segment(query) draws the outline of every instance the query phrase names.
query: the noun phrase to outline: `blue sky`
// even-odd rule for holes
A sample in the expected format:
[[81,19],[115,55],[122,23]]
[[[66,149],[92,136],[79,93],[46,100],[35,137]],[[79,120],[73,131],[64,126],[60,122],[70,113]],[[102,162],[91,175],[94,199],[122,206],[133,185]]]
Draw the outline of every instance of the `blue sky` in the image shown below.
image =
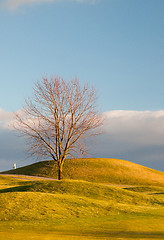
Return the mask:
[[[24,97],[30,95],[33,84],[36,80],[40,79],[43,74],[51,75],[52,74],[62,75],[66,79],[76,76],[82,81],[86,81],[92,83],[99,91],[99,95],[100,103],[104,111],[115,109],[148,110],[154,110],[163,109],[164,96],[163,91],[164,83],[163,79],[164,73],[164,0],[103,0],[92,3],[92,1],[86,1],[79,3],[75,1],[66,1],[54,1],[50,2],[46,1],[41,3],[25,4],[14,9],[1,7],[0,14],[0,51],[1,87],[0,102],[2,108],[11,111],[21,108]],[[20,1],[15,0],[15,7],[17,2]]]
[[[137,162],[141,164],[156,168],[164,171],[164,165],[163,161],[164,157],[163,144],[164,134],[160,132],[164,123],[164,116],[159,130],[156,121],[157,117],[152,114],[144,115],[142,111],[156,112],[159,117],[157,110],[164,110],[164,79],[164,4],[164,0],[100,0],[96,1],[88,0],[57,0],[0,0],[0,74],[0,121],[4,123],[11,112],[21,109],[24,102],[24,98],[31,95],[34,82],[41,79],[42,75],[46,75],[49,77],[56,74],[62,76],[66,79],[77,76],[81,82],[86,81],[95,86],[99,94],[99,103],[103,112],[109,112],[113,110],[125,110],[124,115],[132,114],[127,110],[137,111],[140,112],[140,118],[145,122],[145,116],[152,122],[156,131],[155,135],[159,132],[160,136],[155,137],[161,141],[148,143],[144,147],[135,142],[131,148],[135,150],[129,155],[127,147],[124,152],[119,146],[124,146],[125,140],[122,143],[120,139],[125,139],[127,132],[120,131],[120,138],[115,141],[115,149],[119,150],[114,152],[105,150],[100,154],[106,157],[118,157]],[[136,137],[137,122],[130,133],[131,139]],[[8,166],[3,163],[8,161],[9,157],[5,159],[5,154],[0,158],[3,162],[2,166]],[[118,112],[119,124],[123,122],[124,116]],[[138,132],[144,131],[146,125],[141,124]],[[150,131],[145,132],[153,138],[153,134],[150,126]],[[4,136],[4,128],[0,132],[0,136]],[[18,148],[15,152],[15,160],[18,159],[17,154]],[[108,136],[107,142],[111,142],[112,137]],[[7,149],[8,145],[4,144],[3,149]],[[19,153],[19,160],[24,155]],[[155,157],[149,161],[150,155]],[[123,124],[123,127],[128,126],[128,124]],[[134,120],[137,115],[133,114]],[[126,117],[129,124],[129,117]],[[126,146],[130,141],[130,136]],[[155,149],[151,155],[152,149]],[[106,148],[111,149],[107,145]],[[152,160],[153,164],[149,164]],[[9,136],[8,131],[6,136]]]

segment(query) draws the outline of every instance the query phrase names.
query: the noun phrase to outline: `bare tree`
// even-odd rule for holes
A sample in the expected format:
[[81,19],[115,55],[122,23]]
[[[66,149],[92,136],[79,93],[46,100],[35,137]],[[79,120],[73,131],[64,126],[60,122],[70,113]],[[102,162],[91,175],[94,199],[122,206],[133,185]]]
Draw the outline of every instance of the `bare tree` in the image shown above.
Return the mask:
[[81,86],[77,79],[66,82],[61,77],[53,77],[49,80],[43,77],[42,81],[35,84],[33,97],[27,100],[22,112],[16,115],[16,129],[18,130],[26,136],[29,144],[29,152],[39,158],[51,157],[58,165],[58,180],[62,179],[62,172],[63,166],[66,156],[75,156],[75,154],[81,154],[86,153],[86,143],[85,139],[99,133],[95,130],[102,124],[102,115],[97,111],[96,104],[96,93],[93,87],[89,89],[88,85]]

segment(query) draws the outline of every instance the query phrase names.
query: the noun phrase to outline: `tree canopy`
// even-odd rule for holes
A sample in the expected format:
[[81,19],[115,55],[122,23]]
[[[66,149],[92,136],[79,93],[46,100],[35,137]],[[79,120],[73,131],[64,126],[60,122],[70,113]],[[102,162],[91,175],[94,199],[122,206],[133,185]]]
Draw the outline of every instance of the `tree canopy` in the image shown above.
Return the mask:
[[25,135],[28,143],[29,148],[28,149],[31,155],[35,155],[39,159],[48,157],[54,160],[58,165],[59,172],[57,177],[62,180],[62,169],[66,156],[74,157],[77,154],[83,154],[87,152],[86,139],[99,133],[96,129],[101,126],[103,119],[101,114],[97,109],[97,97],[95,89],[93,87],[89,88],[88,84],[81,85],[78,79],[76,78],[67,82],[57,76],[50,79],[44,78],[39,82],[36,83],[33,89],[33,96],[25,101],[25,106],[21,112],[16,114],[16,129]]

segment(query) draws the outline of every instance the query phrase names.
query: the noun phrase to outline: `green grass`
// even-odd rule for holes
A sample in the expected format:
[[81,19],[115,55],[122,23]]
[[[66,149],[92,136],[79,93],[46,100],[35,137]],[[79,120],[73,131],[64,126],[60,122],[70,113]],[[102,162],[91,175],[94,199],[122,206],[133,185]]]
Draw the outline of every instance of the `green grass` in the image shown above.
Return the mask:
[[[63,171],[64,179],[84,180],[87,181],[101,183],[126,184],[131,185],[145,185],[164,186],[164,173],[124,160],[99,158],[93,159],[92,157],[87,159],[66,159],[65,162]],[[57,168],[53,161],[43,161],[45,162],[40,162],[21,168],[4,172],[4,173],[17,174],[21,174],[39,176],[43,176],[57,178]]]
[[[122,189],[118,187],[107,186],[102,184],[92,183],[83,181],[75,180],[64,180],[62,181],[37,181],[21,187],[10,189],[14,191],[15,191],[15,189],[20,191],[39,192],[46,193],[61,194],[65,194],[83,197],[91,198],[92,200],[95,199],[103,200],[122,203],[123,202],[135,204],[139,204],[140,205],[141,203],[148,204],[153,204],[157,203],[161,204],[152,196],[149,196],[136,192],[127,191],[126,189]],[[164,190],[164,188],[161,187],[156,189],[160,190],[160,191]],[[143,192],[143,188],[142,191],[140,192]]]
[[71,222],[66,220],[60,221],[51,221],[43,222],[39,221],[26,222],[18,222],[14,221],[6,222],[2,222],[1,227],[0,236],[0,240],[23,240],[31,239],[40,240],[59,240],[63,239],[70,240],[82,240],[86,239],[93,240],[104,239],[102,240],[110,239],[129,240],[144,239],[151,240],[149,239],[158,240],[164,238],[163,227],[163,217],[159,216],[148,216],[125,214],[127,215],[114,215],[109,217],[89,218],[84,218],[72,219]]
[[29,182],[21,183],[17,186],[8,187],[0,190],[0,213],[1,211],[0,220],[21,220],[29,221],[27,220],[54,219],[63,219],[75,217],[106,216],[120,212],[121,213],[139,213],[148,212],[155,208],[159,209],[164,206],[164,201],[154,196],[146,195],[121,189],[117,187],[110,187],[99,184],[81,181],[69,180],[63,181],[49,181]]
[[[109,159],[95,159],[79,160],[68,161],[65,170],[65,180],[61,181],[39,180],[41,181],[29,181],[25,179],[16,179],[6,176],[0,176],[0,240],[24,240],[28,239],[41,240],[75,240],[80,240],[117,239],[128,240],[151,239],[155,240],[164,239],[164,234],[163,230],[164,222],[164,198],[163,173],[134,164],[129,162]],[[42,162],[19,169],[15,169],[15,173],[23,174],[53,176],[55,170],[50,174],[46,173],[48,169],[52,171],[52,162]],[[108,186],[107,183],[133,185],[128,187],[122,186]],[[76,180],[70,178],[80,171]],[[90,171],[92,162],[95,173]],[[66,174],[67,167],[70,166],[70,172]],[[102,171],[108,176],[103,176]],[[76,162],[74,167],[70,165]],[[89,171],[90,175],[85,176]],[[116,176],[113,175],[116,171]],[[136,180],[138,175],[138,181]]]

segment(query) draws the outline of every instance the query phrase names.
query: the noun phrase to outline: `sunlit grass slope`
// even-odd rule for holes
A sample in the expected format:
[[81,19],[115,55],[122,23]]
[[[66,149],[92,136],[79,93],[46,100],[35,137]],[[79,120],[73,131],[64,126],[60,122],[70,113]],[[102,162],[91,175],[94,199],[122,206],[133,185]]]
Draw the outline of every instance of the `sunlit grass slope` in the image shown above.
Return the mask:
[[0,240],[27,240],[31,239],[38,240],[58,240],[62,239],[69,240],[78,240],[123,239],[135,240],[136,239],[154,239],[152,240],[164,239],[163,227],[164,221],[164,187],[160,186],[135,186],[128,188],[110,186],[93,182],[89,182],[82,180],[72,180],[52,181],[48,180],[30,181],[21,178],[17,179],[6,176],[0,176]]
[[[66,159],[64,166],[63,173],[64,179],[70,179],[83,180],[92,182],[103,183],[123,184],[136,185],[151,185],[164,186],[164,173],[162,172],[151,169],[128,161],[116,159],[98,158],[89,158],[87,159]],[[39,176],[43,176],[57,178],[57,169],[55,164],[54,166],[54,161],[43,161],[45,162],[40,162],[21,168],[15,170],[11,170],[4,173],[17,174],[21,174]]]
[[16,220],[21,221],[54,219],[62,219],[92,217],[103,217],[121,213],[144,213],[153,214],[154,209],[163,209],[164,199],[159,199],[153,196],[126,190],[116,187],[107,186],[100,184],[77,180],[49,181],[34,181],[30,182],[16,181],[15,184],[7,177],[6,178],[8,185],[6,186],[4,182],[4,178],[0,177],[0,183],[1,187],[0,194],[0,220]]

